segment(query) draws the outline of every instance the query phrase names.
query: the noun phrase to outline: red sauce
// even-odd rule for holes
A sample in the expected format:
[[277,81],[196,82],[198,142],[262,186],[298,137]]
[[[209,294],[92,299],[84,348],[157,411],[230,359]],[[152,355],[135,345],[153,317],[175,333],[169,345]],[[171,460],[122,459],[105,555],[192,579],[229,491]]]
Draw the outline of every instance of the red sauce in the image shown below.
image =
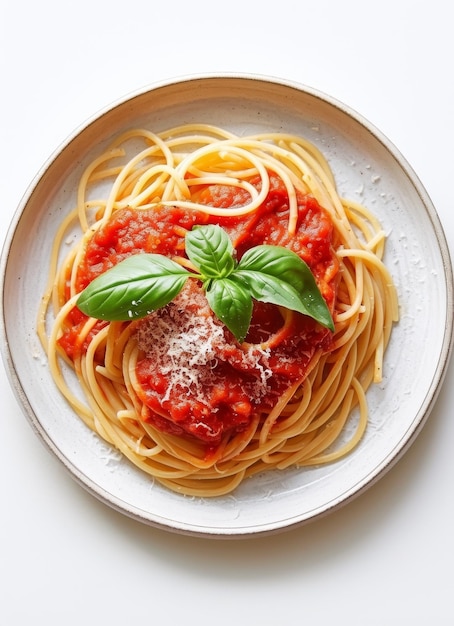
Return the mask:
[[[178,299],[138,324],[145,336],[148,324],[153,326],[153,333],[161,324],[163,329],[159,354],[154,340],[137,365],[137,378],[141,385],[140,396],[145,405],[141,418],[152,423],[160,430],[178,435],[190,435],[212,445],[218,444],[224,435],[244,431],[260,409],[272,407],[281,393],[295,381],[303,378],[315,350],[330,348],[331,332],[310,318],[295,312],[273,348],[265,352],[257,347],[251,350],[248,357],[227,329],[215,319],[195,281],[188,281],[185,297]],[[242,217],[212,217],[201,211],[189,211],[173,207],[158,207],[151,210],[137,211],[130,209],[119,210],[104,227],[94,234],[89,242],[77,275],[77,289],[82,290],[91,280],[129,255],[146,251],[172,256],[184,254],[184,229],[191,229],[194,224],[218,223],[230,234],[239,258],[249,248],[263,243],[288,247],[300,255],[308,264],[329,307],[333,310],[337,283],[338,263],[333,250],[333,226],[327,213],[312,196],[298,195],[298,220],[296,232],[292,237],[288,232],[288,196],[282,181],[273,174],[270,190],[263,205],[252,214]],[[188,370],[196,380],[175,381],[169,373],[170,348],[165,343],[173,333],[176,337],[183,320],[191,334],[191,320],[197,320],[198,339],[190,350],[193,365]],[[283,319],[277,306],[254,302],[253,319],[246,341],[255,345],[265,341],[283,328]],[[197,200],[203,204],[225,208],[244,205],[249,199],[247,192],[226,186],[218,185],[200,189]],[[77,344],[78,328],[84,321],[82,314],[74,309],[72,326],[59,342],[70,357],[86,349],[90,337],[81,345]],[[214,328],[217,338],[203,359],[197,350],[198,342],[208,339]],[[94,333],[102,326],[101,322],[94,329]],[[184,370],[181,360],[177,367]]]

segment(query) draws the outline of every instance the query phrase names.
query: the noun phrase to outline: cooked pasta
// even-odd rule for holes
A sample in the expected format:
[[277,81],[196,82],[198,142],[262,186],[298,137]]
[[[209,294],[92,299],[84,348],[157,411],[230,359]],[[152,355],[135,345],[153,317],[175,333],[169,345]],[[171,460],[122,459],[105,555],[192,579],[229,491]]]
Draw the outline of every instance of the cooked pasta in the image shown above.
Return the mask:
[[[399,308],[392,278],[383,261],[386,236],[377,218],[366,207],[339,197],[328,162],[314,145],[300,137],[284,133],[265,133],[243,137],[207,124],[191,124],[158,133],[136,128],[117,137],[86,169],[79,184],[74,210],[62,222],[51,250],[49,280],[39,313],[38,331],[56,385],[80,419],[142,471],[169,489],[192,496],[211,497],[230,493],[244,480],[259,472],[335,462],[351,452],[361,440],[368,424],[367,388],[382,380],[383,358]],[[193,226],[219,224],[229,235],[238,258],[256,244],[278,245],[295,251],[309,265],[333,318],[334,332],[302,314],[271,304],[255,302],[250,330],[244,341],[237,341],[209,309],[203,287],[191,279],[171,303],[136,320],[111,322],[84,315],[76,305],[81,292],[94,278],[131,255],[149,252],[167,256],[189,271],[193,269],[184,249],[185,236]],[[69,232],[79,231],[76,244],[62,258]]]

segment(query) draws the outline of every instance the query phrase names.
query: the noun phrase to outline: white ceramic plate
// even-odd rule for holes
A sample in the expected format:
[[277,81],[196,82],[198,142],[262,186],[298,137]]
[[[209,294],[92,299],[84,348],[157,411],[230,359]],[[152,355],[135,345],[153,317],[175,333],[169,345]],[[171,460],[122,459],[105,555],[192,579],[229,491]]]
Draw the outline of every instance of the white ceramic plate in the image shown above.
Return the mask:
[[[34,429],[77,481],[105,503],[140,521],[174,531],[209,536],[247,536],[285,529],[325,514],[362,492],[389,469],[413,441],[428,416],[443,379],[452,346],[453,328],[453,278],[447,245],[434,207],[408,163],[381,133],[355,112],[329,97],[302,86],[261,77],[224,75],[195,77],[157,85],[126,98],[89,120],[53,155],[29,189],[11,224],[1,262],[2,288],[2,352],[13,389]],[[155,131],[193,121],[212,123],[246,134],[262,131],[289,131],[301,134],[319,146],[333,167],[340,193],[369,205],[380,219],[388,235],[386,262],[394,277],[400,300],[400,323],[395,327],[385,361],[384,382],[369,391],[370,425],[360,446],[345,460],[323,467],[267,473],[247,480],[233,495],[216,499],[189,498],[172,493],[152,482],[119,456],[79,421],[54,387],[35,331],[37,307],[45,285],[51,241],[64,214],[73,206],[77,180],[83,168],[112,136],[127,128],[145,125]]]

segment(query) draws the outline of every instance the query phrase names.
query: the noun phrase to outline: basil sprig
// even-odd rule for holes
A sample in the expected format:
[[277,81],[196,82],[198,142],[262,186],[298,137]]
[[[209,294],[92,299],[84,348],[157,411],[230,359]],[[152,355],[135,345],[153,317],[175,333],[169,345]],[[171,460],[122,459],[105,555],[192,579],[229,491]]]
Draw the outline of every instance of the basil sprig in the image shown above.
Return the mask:
[[77,301],[78,308],[88,316],[107,321],[126,321],[141,318],[171,302],[182,289],[188,277],[202,281],[209,305],[215,314],[233,334],[239,342],[244,341],[251,321],[253,305],[253,299],[285,307],[311,317],[327,328],[334,330],[333,320],[325,301],[307,264],[295,253],[284,247],[268,245],[259,245],[247,251],[238,263],[235,258],[233,245],[227,233],[218,225],[195,226],[187,233],[185,245],[188,258],[199,272],[191,272],[163,255],[143,253],[130,256],[93,280],[83,291]]

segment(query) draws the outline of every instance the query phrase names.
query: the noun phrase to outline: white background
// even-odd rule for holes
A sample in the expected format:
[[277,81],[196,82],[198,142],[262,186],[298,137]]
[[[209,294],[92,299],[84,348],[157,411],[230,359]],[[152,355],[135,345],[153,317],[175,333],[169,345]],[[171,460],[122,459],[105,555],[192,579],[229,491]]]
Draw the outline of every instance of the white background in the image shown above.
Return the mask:
[[[374,487],[347,506],[320,521],[275,536],[231,541],[187,537],[153,529],[114,512],[81,489],[39,442],[13,396],[2,363],[0,367],[0,473],[2,501],[0,535],[0,622],[8,626],[23,624],[132,624],[133,619],[165,624],[276,624],[426,625],[441,626],[453,624],[454,480],[453,362],[431,416],[420,436],[400,462]],[[454,250],[453,176],[454,114],[454,47],[450,4],[444,0],[385,0],[373,4],[358,0],[252,2],[232,0],[218,3],[199,0],[159,3],[131,0],[127,2],[87,0],[61,2],[2,2],[0,47],[1,78],[0,119],[0,235],[3,243],[10,220],[29,183],[52,152],[84,120],[120,97],[156,81],[206,72],[258,73],[293,80],[325,92],[350,105],[383,131],[410,162],[431,197],[440,216],[452,254]]]

